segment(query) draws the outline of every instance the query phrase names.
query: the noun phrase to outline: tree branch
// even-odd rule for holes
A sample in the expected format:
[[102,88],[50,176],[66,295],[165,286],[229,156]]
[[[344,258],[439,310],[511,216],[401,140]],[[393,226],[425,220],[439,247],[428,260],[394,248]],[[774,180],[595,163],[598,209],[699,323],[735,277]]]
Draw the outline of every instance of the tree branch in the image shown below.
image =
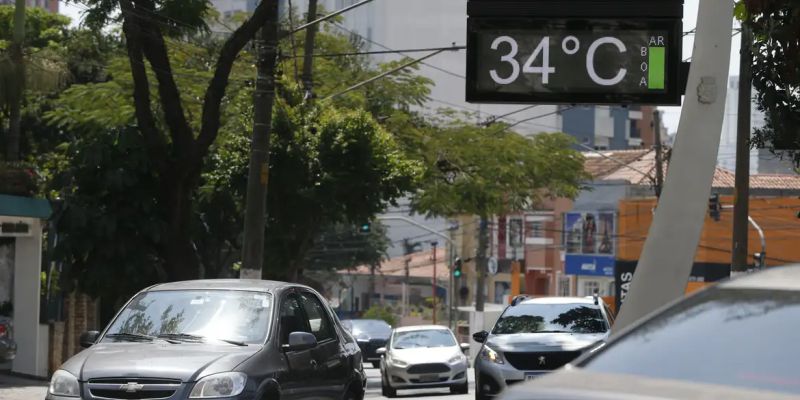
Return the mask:
[[[151,15],[155,15],[155,9],[151,0],[133,0],[135,5],[133,15],[129,13],[128,18],[132,17],[140,21],[143,32],[142,42],[145,44],[142,48],[144,55],[150,63],[158,82],[158,89],[160,101],[164,111],[166,124],[169,129],[176,154],[192,154],[194,136],[185,115],[179,91],[173,75],[165,42],[160,29],[153,23]],[[147,17],[143,16],[145,12]]]
[[259,4],[250,18],[239,27],[225,43],[221,49],[214,75],[207,89],[204,100],[201,130],[197,140],[197,156],[201,158],[205,156],[209,147],[216,139],[220,126],[220,115],[221,103],[227,87],[230,73],[237,56],[247,43],[254,38],[259,29],[263,26],[271,15],[271,8],[277,8],[277,0],[262,0]]
[[[143,57],[142,44],[138,33],[142,29],[138,26],[138,21],[135,17],[125,19],[123,23],[123,31],[126,38],[129,62],[134,83],[134,96],[135,113],[139,129],[148,147],[148,153],[151,157],[153,162],[159,163],[164,160],[164,153],[166,145],[159,131],[151,108],[149,84]],[[128,13],[132,8],[131,0],[120,0],[123,13]]]

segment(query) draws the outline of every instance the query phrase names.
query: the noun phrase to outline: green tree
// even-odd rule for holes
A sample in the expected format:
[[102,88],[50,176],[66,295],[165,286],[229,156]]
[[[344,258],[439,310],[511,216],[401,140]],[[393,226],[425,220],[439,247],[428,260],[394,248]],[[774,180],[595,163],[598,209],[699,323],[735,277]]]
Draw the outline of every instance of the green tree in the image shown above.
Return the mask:
[[[523,137],[500,125],[483,128],[455,120],[432,132],[425,145],[424,161],[426,166],[421,187],[412,197],[412,205],[416,210],[438,216],[475,215],[480,218],[479,241],[477,258],[480,281],[485,276],[488,241],[488,220],[491,216],[529,209],[545,196],[574,198],[579,192],[585,176],[582,154],[569,148],[573,140],[565,134],[539,134],[532,137]],[[478,308],[482,309],[482,300],[479,295]]]
[[737,3],[737,17],[752,27],[754,39],[753,48],[753,84],[757,92],[758,108],[766,114],[766,125],[754,132],[752,143],[754,147],[764,147],[775,151],[788,150],[796,166],[800,166],[800,2],[793,0],[744,0]]
[[16,7],[0,5],[0,135],[4,139],[2,143],[6,161],[17,161],[21,158],[20,145],[23,128],[22,121],[25,96],[26,92],[50,92],[62,86],[64,79],[64,67],[57,56],[59,42],[64,39],[69,22],[68,18],[57,14],[53,14],[38,8],[26,9],[24,1],[17,1]]

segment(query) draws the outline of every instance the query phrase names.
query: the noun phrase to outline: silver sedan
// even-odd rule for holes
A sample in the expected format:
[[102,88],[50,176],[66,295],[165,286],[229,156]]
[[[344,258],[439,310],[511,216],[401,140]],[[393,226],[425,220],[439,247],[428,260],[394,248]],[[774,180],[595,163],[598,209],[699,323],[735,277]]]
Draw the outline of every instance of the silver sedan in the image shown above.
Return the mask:
[[468,360],[463,351],[470,346],[466,343],[459,344],[451,330],[445,327],[430,325],[398,328],[394,330],[386,347],[377,350],[382,356],[380,365],[383,397],[395,397],[398,389],[415,389],[449,387],[453,394],[468,394],[468,383],[467,378]]

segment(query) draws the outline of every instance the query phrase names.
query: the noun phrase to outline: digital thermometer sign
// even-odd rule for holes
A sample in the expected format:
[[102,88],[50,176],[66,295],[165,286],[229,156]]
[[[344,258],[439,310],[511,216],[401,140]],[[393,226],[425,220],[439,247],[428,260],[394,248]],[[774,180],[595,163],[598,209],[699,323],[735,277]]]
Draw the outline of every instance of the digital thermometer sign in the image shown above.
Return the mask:
[[599,104],[680,104],[681,21],[676,19],[661,19],[523,18],[471,17],[468,22],[467,87],[467,101],[486,103]]

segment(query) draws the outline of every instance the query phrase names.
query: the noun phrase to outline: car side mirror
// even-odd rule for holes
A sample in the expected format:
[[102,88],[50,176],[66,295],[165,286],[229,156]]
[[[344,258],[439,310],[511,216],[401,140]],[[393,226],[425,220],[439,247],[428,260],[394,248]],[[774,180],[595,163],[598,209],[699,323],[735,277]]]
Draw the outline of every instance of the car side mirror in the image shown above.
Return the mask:
[[473,334],[472,336],[475,341],[479,343],[484,343],[488,337],[489,333],[488,332],[484,330]]
[[471,346],[469,343],[460,343],[460,347],[463,352],[465,352],[469,350]]
[[375,350],[377,355],[382,355],[386,353],[386,347],[381,347]]
[[101,333],[97,331],[88,331],[81,334],[79,340],[80,346],[84,348],[88,348],[95,344],[97,340]]
[[282,346],[283,350],[288,351],[300,351],[307,350],[313,348],[317,346],[317,342],[316,338],[313,334],[306,332],[292,332],[289,336],[288,343]]

